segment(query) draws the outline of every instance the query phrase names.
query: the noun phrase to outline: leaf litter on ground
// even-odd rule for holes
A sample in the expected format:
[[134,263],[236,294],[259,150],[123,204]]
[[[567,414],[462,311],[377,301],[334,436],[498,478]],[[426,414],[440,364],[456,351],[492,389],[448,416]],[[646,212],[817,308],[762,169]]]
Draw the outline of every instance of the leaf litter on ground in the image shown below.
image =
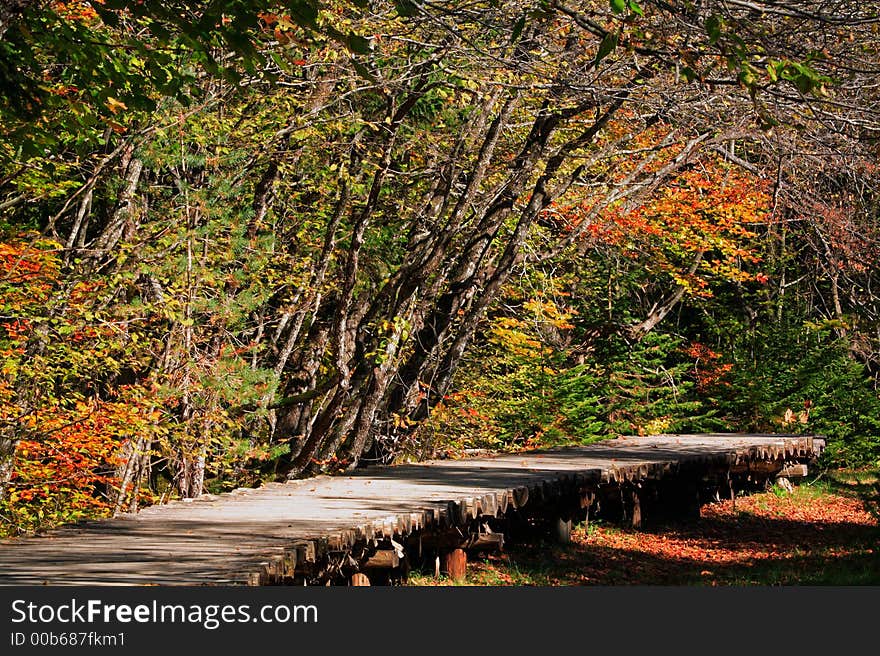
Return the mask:
[[[570,545],[557,545],[538,540],[507,546],[503,552],[469,562],[467,585],[870,585],[880,584],[880,531],[876,508],[876,496],[855,495],[837,486],[814,488],[802,483],[790,493],[776,489],[737,498],[735,505],[729,500],[703,505],[700,520],[677,522],[637,529],[604,522],[575,526]],[[415,576],[415,585],[444,584],[429,577]]]

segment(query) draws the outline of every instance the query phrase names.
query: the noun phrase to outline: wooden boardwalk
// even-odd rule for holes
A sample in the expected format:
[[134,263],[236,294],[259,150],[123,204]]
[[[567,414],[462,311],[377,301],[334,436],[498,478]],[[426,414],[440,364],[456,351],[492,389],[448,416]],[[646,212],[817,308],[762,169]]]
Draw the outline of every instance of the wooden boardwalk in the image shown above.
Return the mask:
[[318,567],[357,568],[379,548],[399,551],[424,536],[454,533],[464,539],[488,519],[529,509],[570,507],[572,499],[592,499],[599,488],[634,486],[695,476],[778,471],[784,464],[809,462],[821,452],[825,441],[815,436],[708,434],[619,438],[587,446],[460,460],[438,460],[417,464],[366,469],[351,475],[305,479],[148,508],[133,516],[76,524],[40,536],[0,542],[0,585],[210,585],[261,584],[297,581],[297,574]]

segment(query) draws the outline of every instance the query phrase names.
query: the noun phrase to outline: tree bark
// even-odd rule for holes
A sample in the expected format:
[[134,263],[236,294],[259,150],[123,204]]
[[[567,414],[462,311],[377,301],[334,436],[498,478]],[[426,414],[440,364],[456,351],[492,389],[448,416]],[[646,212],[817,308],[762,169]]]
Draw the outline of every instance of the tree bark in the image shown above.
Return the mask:
[[[646,318],[638,323],[627,327],[626,331],[629,337],[638,341],[642,339],[656,327],[678,304],[682,299],[686,291],[685,287],[679,285],[673,292],[662,301],[654,305]],[[692,275],[696,270],[702,260],[703,252],[699,251],[687,274]]]

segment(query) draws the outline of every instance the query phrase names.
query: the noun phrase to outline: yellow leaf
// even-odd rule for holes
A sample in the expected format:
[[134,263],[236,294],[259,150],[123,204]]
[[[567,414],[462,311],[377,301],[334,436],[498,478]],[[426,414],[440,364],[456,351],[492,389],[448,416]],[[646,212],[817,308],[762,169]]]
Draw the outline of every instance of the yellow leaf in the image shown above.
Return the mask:
[[122,102],[112,97],[108,97],[108,98],[105,104],[110,111],[115,114],[122,110],[126,110],[127,106]]

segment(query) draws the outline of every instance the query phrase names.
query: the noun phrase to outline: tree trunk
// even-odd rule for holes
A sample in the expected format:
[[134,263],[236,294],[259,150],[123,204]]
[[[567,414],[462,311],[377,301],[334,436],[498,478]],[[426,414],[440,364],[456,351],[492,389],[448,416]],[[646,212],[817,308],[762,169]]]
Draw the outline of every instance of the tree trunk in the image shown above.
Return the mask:
[[[654,305],[646,318],[637,324],[627,327],[626,332],[633,339],[638,341],[642,339],[656,327],[678,304],[684,296],[686,289],[682,286],[677,286],[676,290],[669,296],[661,302]],[[688,271],[688,275],[692,275],[696,270],[703,257],[703,252],[700,251]]]
[[144,166],[141,160],[132,157],[129,163],[125,175],[125,185],[118,198],[116,209],[111,219],[95,240],[88,252],[89,258],[96,263],[107,256],[123,237],[127,233],[133,233],[135,225],[135,196]]

